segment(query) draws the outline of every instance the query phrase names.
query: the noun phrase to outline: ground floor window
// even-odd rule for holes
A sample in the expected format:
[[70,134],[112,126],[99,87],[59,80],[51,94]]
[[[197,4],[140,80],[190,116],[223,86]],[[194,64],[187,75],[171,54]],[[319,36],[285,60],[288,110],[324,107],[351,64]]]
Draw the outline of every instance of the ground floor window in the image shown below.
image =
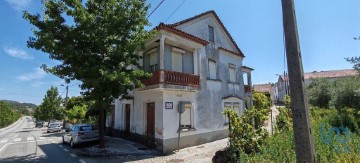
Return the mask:
[[188,105],[185,105],[185,110],[181,115],[181,122],[180,124],[182,129],[188,129],[193,128],[192,124],[193,120],[193,113],[192,106],[190,104],[186,104]]
[[[224,111],[225,109],[232,110],[233,110],[237,112],[238,114],[239,115],[240,115],[242,111],[241,112],[241,107],[242,103],[240,99],[238,99],[234,100],[234,99],[231,100],[227,99],[229,100],[224,100],[223,105]],[[228,124],[229,123],[229,119],[227,115],[224,115],[224,124]]]

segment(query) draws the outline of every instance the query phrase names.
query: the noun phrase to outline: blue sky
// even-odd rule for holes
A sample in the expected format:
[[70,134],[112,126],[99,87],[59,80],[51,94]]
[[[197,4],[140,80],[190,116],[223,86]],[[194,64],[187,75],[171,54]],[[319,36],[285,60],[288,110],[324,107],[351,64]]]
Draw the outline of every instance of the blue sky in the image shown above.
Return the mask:
[[[209,1],[201,0],[165,0],[160,6],[149,18],[153,28],[161,22],[173,23],[209,10],[214,10],[218,15],[246,57],[243,64],[255,69],[252,75],[253,83],[275,82],[277,78],[276,74],[284,72],[284,54],[281,0],[213,0]],[[64,83],[60,78],[44,72],[39,68],[42,64],[55,65],[59,62],[48,59],[48,55],[26,47],[27,37],[32,36],[31,25],[22,18],[22,11],[27,10],[32,13],[41,12],[41,5],[39,0],[1,0],[0,5],[0,14],[3,22],[0,27],[0,99],[7,99],[40,104],[47,90],[52,85],[57,86],[61,95],[65,97],[65,87],[59,85]],[[299,0],[295,1],[301,49],[303,58],[304,72],[343,69],[353,67],[343,59],[350,56],[360,56],[360,41],[356,41],[352,38],[360,36],[360,0],[337,1],[333,0]],[[69,96],[75,96],[80,95],[80,90],[75,84],[78,82],[73,82],[68,85],[75,85],[69,88]],[[147,0],[151,5],[150,13],[161,0]],[[180,8],[171,16],[181,3]]]

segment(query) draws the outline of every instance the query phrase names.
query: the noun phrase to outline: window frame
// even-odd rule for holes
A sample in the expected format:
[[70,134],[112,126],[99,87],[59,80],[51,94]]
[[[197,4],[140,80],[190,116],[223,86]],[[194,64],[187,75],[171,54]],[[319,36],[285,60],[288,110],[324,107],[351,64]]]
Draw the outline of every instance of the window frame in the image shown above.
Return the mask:
[[[232,64],[229,64],[228,68],[229,74],[229,82],[232,83],[236,83],[236,65]],[[233,69],[233,81],[232,78],[231,75],[232,77],[232,72],[229,70]]]
[[208,27],[209,41],[211,42],[215,42],[215,32],[214,27],[213,27],[209,25]]
[[[218,79],[217,76],[217,62],[216,61],[212,59],[208,59],[208,79],[217,80]],[[212,75],[210,65],[211,62],[213,62],[215,67],[214,72],[215,70],[214,74],[214,78],[212,78]]]
[[194,125],[194,107],[190,104],[185,104],[185,109],[190,109],[190,118],[189,116],[190,120],[190,125],[184,125],[182,124],[183,114],[185,111],[184,112],[180,114],[181,118],[180,125],[180,131],[195,130]]

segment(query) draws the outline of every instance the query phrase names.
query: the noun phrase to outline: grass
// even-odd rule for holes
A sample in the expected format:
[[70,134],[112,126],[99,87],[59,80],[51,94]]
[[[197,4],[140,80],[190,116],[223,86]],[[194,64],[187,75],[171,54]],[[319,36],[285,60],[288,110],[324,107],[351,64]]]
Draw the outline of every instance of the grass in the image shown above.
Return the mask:
[[[329,131],[332,127],[340,127],[338,126],[331,126],[330,121],[338,113],[334,110],[327,110],[321,109],[314,112],[312,111],[311,121],[314,138],[317,161],[322,162],[358,162],[360,159],[360,133],[351,133],[349,130],[350,138],[349,140],[344,132],[339,132],[341,136],[337,136],[336,131],[332,132],[331,138],[330,140]],[[249,155],[243,154],[242,157],[243,162],[296,162],[295,153],[295,147],[294,142],[293,131],[291,128],[289,131],[285,131],[281,133],[276,134],[271,137],[267,138],[261,148],[261,152],[255,154]]]

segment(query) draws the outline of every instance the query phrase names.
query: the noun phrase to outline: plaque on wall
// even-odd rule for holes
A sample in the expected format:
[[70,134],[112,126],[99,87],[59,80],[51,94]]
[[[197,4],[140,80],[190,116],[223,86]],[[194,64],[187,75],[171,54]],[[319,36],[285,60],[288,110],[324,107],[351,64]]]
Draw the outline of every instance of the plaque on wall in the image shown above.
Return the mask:
[[173,109],[173,102],[165,102],[165,109]]

